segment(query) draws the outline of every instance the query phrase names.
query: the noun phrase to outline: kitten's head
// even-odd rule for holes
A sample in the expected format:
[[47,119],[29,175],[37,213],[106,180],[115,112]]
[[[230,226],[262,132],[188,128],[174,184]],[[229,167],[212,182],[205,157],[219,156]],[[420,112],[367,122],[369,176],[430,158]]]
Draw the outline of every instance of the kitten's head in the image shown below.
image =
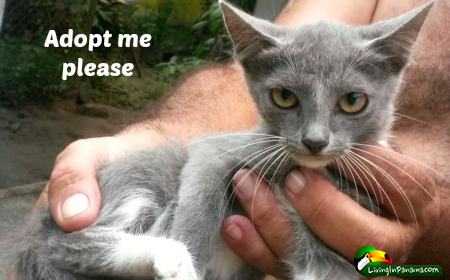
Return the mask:
[[293,28],[281,27],[253,17],[220,0],[227,28],[234,44],[235,56],[244,69],[248,87],[263,120],[275,133],[285,138],[289,148],[296,156],[297,161],[303,166],[312,167],[320,167],[326,165],[352,147],[352,143],[386,141],[393,118],[394,100],[401,77],[401,73],[408,61],[410,50],[432,5],[428,4],[394,19],[363,27],[354,27],[332,22],[321,22]]

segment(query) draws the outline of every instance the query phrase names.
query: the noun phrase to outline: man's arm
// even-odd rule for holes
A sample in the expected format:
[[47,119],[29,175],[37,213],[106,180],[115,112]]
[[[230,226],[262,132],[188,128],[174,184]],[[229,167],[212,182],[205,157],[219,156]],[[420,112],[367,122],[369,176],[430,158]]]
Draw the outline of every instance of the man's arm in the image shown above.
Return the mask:
[[185,78],[174,88],[166,100],[162,102],[156,110],[143,117],[141,121],[125,129],[115,136],[79,140],[69,145],[57,158],[48,184],[38,202],[38,206],[44,205],[48,199],[50,209],[54,218],[60,227],[68,232],[89,226],[95,219],[100,209],[101,196],[96,178],[96,171],[100,164],[111,160],[132,151],[164,144],[169,138],[176,138],[188,143],[192,137],[210,132],[221,131],[241,130],[253,127],[257,121],[257,116],[254,105],[246,91],[242,78],[241,69],[236,65],[231,64],[219,66],[212,66],[196,71]]

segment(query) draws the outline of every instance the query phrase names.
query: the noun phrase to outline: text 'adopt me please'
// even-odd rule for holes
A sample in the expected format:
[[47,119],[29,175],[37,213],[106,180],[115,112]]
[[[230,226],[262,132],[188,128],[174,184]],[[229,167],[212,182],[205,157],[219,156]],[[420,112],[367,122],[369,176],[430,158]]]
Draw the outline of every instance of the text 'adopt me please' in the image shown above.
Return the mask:
[[[78,34],[74,36],[72,29],[69,29],[67,34],[62,34],[59,38],[54,30],[50,30],[48,34],[44,45],[46,48],[51,47],[59,48],[60,47],[66,48],[75,47],[82,48],[87,46],[88,50],[91,52],[96,48],[103,46],[106,47],[111,47],[111,41],[112,35],[108,30],[103,34],[89,34],[88,36],[84,34]],[[67,78],[75,75],[80,76],[118,76],[122,75],[127,76],[132,76],[134,67],[133,63],[126,63],[122,65],[119,63],[113,63],[111,66],[106,63],[94,64],[96,63],[88,63],[84,65],[82,58],[78,58],[77,63],[63,63],[62,78],[63,80],[67,80]],[[117,40],[117,47],[149,47],[152,38],[150,34],[144,34],[140,36],[133,34],[119,34]]]

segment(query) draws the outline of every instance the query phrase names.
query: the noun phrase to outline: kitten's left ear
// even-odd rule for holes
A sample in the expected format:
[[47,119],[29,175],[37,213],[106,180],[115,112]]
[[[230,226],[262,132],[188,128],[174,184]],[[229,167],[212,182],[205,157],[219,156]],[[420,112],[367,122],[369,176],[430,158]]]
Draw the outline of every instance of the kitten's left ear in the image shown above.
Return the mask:
[[267,21],[256,18],[232,6],[225,1],[219,0],[220,6],[222,10],[226,26],[229,34],[233,42],[235,55],[239,61],[245,63],[245,60],[255,55],[259,52],[263,50],[277,45],[277,39],[273,36],[281,31],[278,27]]
[[390,71],[397,73],[401,71],[407,64],[412,46],[416,40],[424,22],[428,14],[434,3],[434,1],[431,2],[393,19],[377,23],[370,26],[361,28],[362,35],[367,39],[369,39],[370,49],[387,57],[390,63]]

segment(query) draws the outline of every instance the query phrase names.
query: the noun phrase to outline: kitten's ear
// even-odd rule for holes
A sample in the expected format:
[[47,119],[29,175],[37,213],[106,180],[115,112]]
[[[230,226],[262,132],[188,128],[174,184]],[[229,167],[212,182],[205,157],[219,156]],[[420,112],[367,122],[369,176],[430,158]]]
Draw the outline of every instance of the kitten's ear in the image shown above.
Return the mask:
[[273,36],[278,31],[276,26],[267,21],[256,18],[232,6],[225,1],[219,0],[220,5],[228,32],[233,42],[235,55],[238,60],[242,62],[247,58],[267,48],[274,47],[277,43],[277,39]]
[[399,73],[407,64],[412,46],[416,40],[424,22],[428,14],[434,3],[433,1],[409,12],[393,19],[381,22],[367,27],[363,27],[362,30],[363,37],[370,40],[370,49],[376,52],[387,56],[390,63],[390,71]]

